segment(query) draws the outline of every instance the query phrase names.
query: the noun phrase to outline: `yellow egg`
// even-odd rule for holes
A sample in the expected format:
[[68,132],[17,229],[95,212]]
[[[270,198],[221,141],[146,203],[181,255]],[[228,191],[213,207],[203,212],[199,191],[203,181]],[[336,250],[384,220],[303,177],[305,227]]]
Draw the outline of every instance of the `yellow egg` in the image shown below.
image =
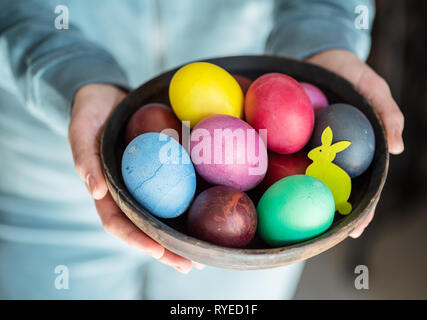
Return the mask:
[[179,69],[172,78],[169,88],[169,95],[171,104],[174,111],[178,118],[183,121],[190,121],[191,128],[195,126],[198,122],[207,116],[215,114],[225,114],[241,118],[243,115],[243,104],[244,98],[243,93],[238,83],[231,74],[220,67],[210,63],[202,62],[195,62],[187,65]]

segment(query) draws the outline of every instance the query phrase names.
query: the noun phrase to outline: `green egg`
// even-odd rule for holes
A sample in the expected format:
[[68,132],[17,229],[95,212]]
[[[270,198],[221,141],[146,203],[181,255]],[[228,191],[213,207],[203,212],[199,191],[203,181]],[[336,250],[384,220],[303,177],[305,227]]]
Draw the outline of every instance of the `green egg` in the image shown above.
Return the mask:
[[334,198],[328,187],[322,182],[316,178],[305,175],[293,175],[280,180],[275,183],[264,193],[259,202],[257,207],[258,215],[258,227],[259,233],[263,240],[269,244],[276,247],[296,242],[303,241],[316,236],[327,230],[331,225],[333,221],[335,210]]

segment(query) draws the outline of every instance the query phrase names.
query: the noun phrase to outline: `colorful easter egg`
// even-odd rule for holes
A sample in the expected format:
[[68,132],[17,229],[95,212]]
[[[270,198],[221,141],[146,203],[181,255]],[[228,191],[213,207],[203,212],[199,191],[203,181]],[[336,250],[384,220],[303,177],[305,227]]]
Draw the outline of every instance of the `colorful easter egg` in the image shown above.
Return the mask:
[[245,98],[245,113],[246,121],[253,127],[258,130],[263,129],[267,129],[267,147],[272,151],[282,154],[289,154],[294,153],[302,149],[309,140],[313,130],[314,122],[314,112],[310,100],[299,82],[289,76],[279,73],[269,73],[260,77],[253,82],[248,91]]
[[333,221],[335,209],[334,204],[334,199],[331,192],[325,184],[319,180],[313,177],[305,175],[293,175],[280,180],[271,186],[262,196],[257,206],[258,216],[258,229],[261,237],[266,243],[276,247],[309,239],[322,233],[330,227]]
[[198,195],[189,209],[188,218],[188,230],[190,234],[200,239],[216,244],[229,247],[244,247],[251,241],[255,234],[257,225],[257,215],[255,207],[250,198],[244,193],[234,188],[225,186],[215,186],[204,191]]
[[311,162],[307,156],[305,152],[300,151],[294,154],[284,155],[286,154],[279,154],[269,151],[268,154],[268,168],[265,176],[259,186],[264,193],[271,185],[280,180],[286,177],[299,174],[305,174],[306,169]]
[[238,118],[226,115],[214,115],[206,118],[201,121],[193,128],[190,138],[190,146],[191,158],[199,175],[209,183],[216,185],[223,185],[233,187],[244,192],[256,186],[263,178],[266,172],[268,164],[267,150],[263,141],[256,131],[249,124]]
[[241,75],[233,74],[233,76],[239,84],[241,88],[244,95],[246,94],[249,88],[253,81],[247,77]]
[[329,105],[327,98],[323,92],[316,86],[312,84],[304,82],[300,82],[301,85],[309,98],[315,113],[325,108]]
[[375,137],[372,125],[364,114],[356,108],[348,104],[338,103],[329,106],[316,114],[316,123],[310,143],[311,149],[321,145],[321,135],[328,126],[332,129],[333,135],[333,143],[340,141],[348,141],[352,144],[346,149],[341,152],[337,153],[333,162],[347,172],[351,178],[355,178],[365,172],[373,160],[375,149]]
[[145,133],[132,140],[125,149],[122,159],[122,175],[126,186],[131,195],[144,207],[150,212],[155,215],[162,218],[173,218],[178,216],[184,212],[188,207],[193,198],[196,187],[196,178],[195,171],[189,156],[183,147],[174,139],[162,133]]
[[[160,132],[164,131],[163,133],[170,135],[180,140],[181,132],[181,123],[174,114],[171,108],[161,103],[150,103],[141,107],[133,114],[128,123],[125,132],[125,141],[126,145],[135,138],[143,133],[152,132]],[[171,129],[173,134],[167,133],[166,129]]]
[[222,68],[216,65],[205,62],[195,62],[187,65],[179,69],[175,74],[170,82],[169,91],[170,102],[175,113],[180,120],[185,121],[190,121],[191,128],[195,126],[198,122],[207,116],[217,114],[225,114],[240,118],[243,116],[243,94],[239,84],[232,75]]

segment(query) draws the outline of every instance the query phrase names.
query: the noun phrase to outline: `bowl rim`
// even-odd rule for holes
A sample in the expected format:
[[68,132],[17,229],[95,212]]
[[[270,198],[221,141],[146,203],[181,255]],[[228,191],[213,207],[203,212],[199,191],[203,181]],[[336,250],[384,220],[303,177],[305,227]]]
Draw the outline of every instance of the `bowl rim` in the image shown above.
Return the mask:
[[[108,147],[113,118],[124,108],[136,93],[136,89],[130,92],[128,96],[115,108],[108,119],[101,136],[100,151],[102,166],[109,190],[114,200],[120,208],[133,223],[146,234],[166,248],[178,254],[201,263],[207,263],[199,257],[203,250],[208,250],[210,255],[227,256],[229,262],[227,267],[234,269],[258,269],[276,267],[304,260],[316,255],[334,246],[343,240],[364,221],[378,201],[386,180],[389,166],[389,156],[386,136],[383,123],[378,113],[371,105],[356,89],[349,81],[334,73],[319,66],[293,58],[267,54],[262,55],[241,55],[195,60],[214,63],[216,64],[220,61],[235,59],[252,59],[261,61],[265,59],[274,60],[278,63],[285,61],[302,65],[313,70],[320,70],[331,77],[337,77],[363,99],[366,105],[372,110],[380,128],[380,138],[384,141],[385,152],[380,154],[382,162],[382,174],[370,179],[368,189],[373,183],[376,191],[364,208],[357,214],[350,214],[344,218],[332,228],[311,239],[277,248],[231,248],[210,243],[193,237],[171,227],[158,219],[140,206],[132,196],[123,191],[124,187],[117,178],[112,175],[110,167],[111,161],[105,156],[105,151]],[[151,85],[162,76],[178,70],[182,65],[161,73],[142,84],[139,88]],[[182,249],[189,245],[194,246],[194,254]],[[173,247],[168,243],[174,239],[178,242]],[[161,234],[154,232],[153,228],[159,230]],[[268,256],[266,263],[262,262]],[[222,263],[216,266],[224,267]],[[235,263],[230,262],[235,259]],[[256,265],[257,260],[260,264]]]

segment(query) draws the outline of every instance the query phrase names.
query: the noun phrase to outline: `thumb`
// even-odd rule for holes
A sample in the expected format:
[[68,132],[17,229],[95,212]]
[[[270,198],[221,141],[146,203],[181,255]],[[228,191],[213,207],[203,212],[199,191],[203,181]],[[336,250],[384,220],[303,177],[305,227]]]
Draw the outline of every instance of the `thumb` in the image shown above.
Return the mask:
[[108,191],[107,185],[101,168],[101,161],[99,153],[99,143],[100,132],[95,131],[95,129],[90,127],[89,120],[83,119],[70,126],[69,140],[72,151],[75,167],[81,179],[85,182],[88,189],[93,198],[96,200],[102,199]]
[[85,183],[90,193],[95,200],[102,199],[108,191],[108,188],[102,171],[100,155],[99,149],[100,145],[100,139],[104,125],[114,107],[125,97],[124,92],[117,88],[109,85],[96,84],[92,84],[82,87],[76,94],[70,123],[68,136],[73,156],[75,167],[80,177]]

